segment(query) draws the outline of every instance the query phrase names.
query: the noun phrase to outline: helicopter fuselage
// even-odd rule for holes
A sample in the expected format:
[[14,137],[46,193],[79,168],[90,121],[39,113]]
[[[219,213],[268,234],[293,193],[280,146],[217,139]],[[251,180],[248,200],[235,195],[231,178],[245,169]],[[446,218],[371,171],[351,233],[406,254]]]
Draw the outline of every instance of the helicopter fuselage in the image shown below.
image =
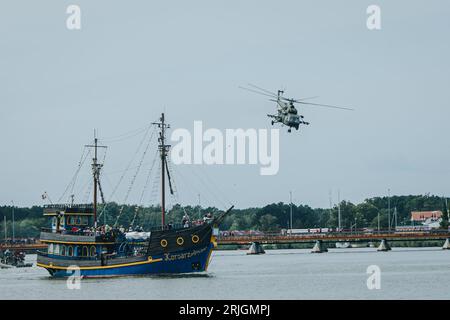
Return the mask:
[[277,111],[278,115],[268,115],[274,119],[271,124],[278,123],[282,123],[290,128],[294,127],[298,130],[299,127],[302,122],[301,119],[304,116],[299,116],[297,110],[292,103],[287,103],[278,99],[277,104],[278,106]]

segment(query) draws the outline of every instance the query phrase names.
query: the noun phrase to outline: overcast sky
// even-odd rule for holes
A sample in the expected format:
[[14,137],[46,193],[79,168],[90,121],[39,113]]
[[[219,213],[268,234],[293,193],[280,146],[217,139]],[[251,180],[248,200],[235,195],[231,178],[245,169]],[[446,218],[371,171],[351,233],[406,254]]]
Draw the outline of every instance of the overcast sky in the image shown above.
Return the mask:
[[[289,135],[284,127],[280,131],[280,170],[276,176],[260,176],[258,166],[181,166],[174,169],[174,177],[181,203],[197,203],[199,193],[202,204],[223,208],[231,202],[238,207],[259,206],[272,202],[289,201],[289,190],[293,191],[294,201],[316,207],[329,207],[329,189],[336,203],[338,188],[342,199],[358,202],[369,197],[384,195],[389,187],[392,194],[449,194],[450,52],[450,5],[449,1],[365,1],[361,0],[281,1],[242,0],[212,1],[120,1],[2,0],[0,6],[0,204],[8,204],[13,200],[19,206],[42,204],[41,194],[46,190],[53,202],[58,200],[74,174],[85,144],[91,142],[94,128],[109,147],[105,164],[103,185],[107,200],[133,155],[142,135],[120,140],[113,137],[147,126],[164,111],[173,128],[193,129],[193,120],[202,120],[206,128],[270,128],[270,120],[265,116],[275,109],[274,103],[262,97],[237,88],[250,82],[274,91],[283,87],[289,97],[319,96],[314,102],[355,107],[354,112],[308,107],[300,110],[311,125]],[[138,204],[154,153],[153,149],[144,162],[141,173],[126,202]],[[381,30],[371,31],[366,28],[366,9],[371,3],[381,6]],[[77,202],[89,197],[89,166],[81,169],[75,192]],[[81,30],[68,30],[66,9],[72,3],[81,7]],[[125,200],[134,170],[129,170],[112,200]],[[158,203],[152,181],[145,194],[143,204]]]

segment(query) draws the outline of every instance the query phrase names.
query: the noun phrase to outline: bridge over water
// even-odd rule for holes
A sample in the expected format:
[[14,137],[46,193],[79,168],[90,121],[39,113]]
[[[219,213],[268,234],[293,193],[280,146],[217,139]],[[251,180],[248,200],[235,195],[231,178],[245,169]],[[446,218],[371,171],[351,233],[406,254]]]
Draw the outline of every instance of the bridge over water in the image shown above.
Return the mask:
[[[403,241],[433,241],[440,240],[447,243],[450,241],[450,231],[441,230],[443,231],[398,232],[386,232],[388,231],[369,233],[359,232],[336,232],[326,233],[292,234],[283,235],[279,233],[268,233],[260,235],[224,236],[217,237],[217,244],[222,245],[248,245],[254,242],[262,244],[285,244],[308,243],[315,243],[319,242],[324,243],[349,242],[351,243],[364,242],[380,242],[384,240],[388,242]],[[37,242],[32,244],[0,244],[0,250],[10,249],[11,250],[17,250],[29,252],[45,249],[47,246],[46,244]]]
[[390,232],[386,231],[369,233],[345,232],[318,233],[298,234],[290,234],[284,235],[271,233],[260,235],[226,236],[217,237],[217,243],[223,245],[246,245],[254,242],[258,242],[262,244],[283,244],[306,243],[313,243],[320,241],[325,243],[348,242],[373,242],[385,240],[390,242],[397,241],[425,241],[440,240],[444,241],[450,238],[450,232],[444,230],[442,231],[401,232]]

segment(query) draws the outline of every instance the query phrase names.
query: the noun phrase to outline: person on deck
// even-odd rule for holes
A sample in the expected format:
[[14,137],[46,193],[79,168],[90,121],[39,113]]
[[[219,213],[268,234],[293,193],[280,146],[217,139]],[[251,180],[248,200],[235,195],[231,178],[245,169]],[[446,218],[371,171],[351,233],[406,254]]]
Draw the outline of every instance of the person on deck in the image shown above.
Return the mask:
[[185,215],[184,215],[182,220],[182,224],[184,228],[188,228],[190,223],[190,220],[188,215],[187,214],[186,212]]

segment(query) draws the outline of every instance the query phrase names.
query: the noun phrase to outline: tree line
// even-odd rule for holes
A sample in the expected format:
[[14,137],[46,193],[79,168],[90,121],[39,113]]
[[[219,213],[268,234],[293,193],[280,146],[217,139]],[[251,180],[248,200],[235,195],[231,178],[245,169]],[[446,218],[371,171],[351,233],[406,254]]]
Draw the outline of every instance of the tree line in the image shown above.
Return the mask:
[[[448,211],[446,199],[436,196],[427,194],[425,195],[413,195],[369,198],[358,204],[344,200],[330,208],[312,208],[308,205],[298,204],[292,204],[292,222],[293,228],[338,228],[338,211],[341,211],[341,227],[345,229],[355,228],[377,228],[379,219],[381,229],[387,229],[389,215],[393,226],[396,218],[397,225],[410,225],[410,211],[419,211],[440,210],[445,214],[442,223],[443,228],[448,228]],[[222,230],[258,230],[268,232],[277,232],[281,229],[289,227],[291,204],[280,202],[269,204],[263,207],[255,207],[243,209],[233,209],[223,222],[220,228]],[[99,222],[111,225],[117,224],[127,228],[134,219],[134,225],[147,229],[160,225],[161,215],[161,210],[159,206],[139,207],[135,205],[122,205],[113,202],[99,206]],[[49,227],[48,217],[42,216],[43,208],[39,206],[33,206],[29,208],[14,207],[15,225],[15,237],[38,237],[41,227]],[[188,214],[191,220],[200,219],[207,213],[219,213],[218,209],[214,207],[184,206],[177,204],[168,210],[166,221],[173,224],[179,224],[185,214]],[[7,217],[7,226],[8,237],[12,237],[12,206],[0,206],[1,239],[5,228],[3,217]],[[390,201],[390,213],[388,208]]]

